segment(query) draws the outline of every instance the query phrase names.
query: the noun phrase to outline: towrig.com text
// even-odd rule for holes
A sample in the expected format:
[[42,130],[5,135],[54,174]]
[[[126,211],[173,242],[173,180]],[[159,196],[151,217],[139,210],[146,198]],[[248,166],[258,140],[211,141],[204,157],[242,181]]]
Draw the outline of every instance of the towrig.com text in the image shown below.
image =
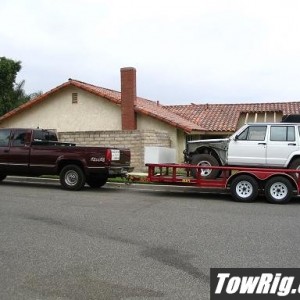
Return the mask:
[[292,294],[300,293],[300,286],[293,288],[293,285],[295,277],[293,276],[284,276],[280,273],[273,274],[269,273],[262,273],[261,276],[230,276],[230,273],[220,273],[217,275],[218,281],[216,288],[214,292],[216,294],[226,293],[227,294],[273,294],[279,296],[286,296]]

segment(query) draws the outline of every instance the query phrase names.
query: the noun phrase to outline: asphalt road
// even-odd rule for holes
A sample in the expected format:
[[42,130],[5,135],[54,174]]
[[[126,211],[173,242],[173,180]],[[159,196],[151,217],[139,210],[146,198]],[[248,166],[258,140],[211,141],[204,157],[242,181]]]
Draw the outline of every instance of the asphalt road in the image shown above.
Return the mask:
[[15,183],[4,181],[0,186],[0,299],[79,299],[209,299],[210,267],[299,267],[300,221],[300,199],[295,199],[289,204],[284,206],[267,204],[263,200],[250,204],[234,203],[229,196],[214,194],[201,194],[193,192],[157,191],[152,186],[147,190],[139,190],[132,187],[107,186],[97,191],[87,188],[79,192],[70,192],[62,190],[57,184],[45,185],[25,183]]

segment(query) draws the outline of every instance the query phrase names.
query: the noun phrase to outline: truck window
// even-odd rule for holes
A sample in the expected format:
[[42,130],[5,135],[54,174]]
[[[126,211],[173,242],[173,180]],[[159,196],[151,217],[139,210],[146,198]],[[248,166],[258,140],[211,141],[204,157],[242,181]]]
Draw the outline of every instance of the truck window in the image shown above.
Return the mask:
[[270,139],[272,141],[295,141],[295,130],[294,126],[271,126]]
[[55,132],[50,131],[46,130],[35,130],[33,133],[33,140],[36,142],[54,141],[57,141],[57,137]]
[[237,138],[239,140],[260,141],[264,141],[265,139],[266,131],[267,127],[265,126],[250,126],[244,130]]
[[26,145],[24,144],[28,142],[29,142],[30,138],[30,132],[27,130],[15,130],[13,134],[13,136],[11,146],[14,147],[18,147]]
[[7,147],[9,144],[10,133],[10,129],[1,129],[0,132],[0,147]]

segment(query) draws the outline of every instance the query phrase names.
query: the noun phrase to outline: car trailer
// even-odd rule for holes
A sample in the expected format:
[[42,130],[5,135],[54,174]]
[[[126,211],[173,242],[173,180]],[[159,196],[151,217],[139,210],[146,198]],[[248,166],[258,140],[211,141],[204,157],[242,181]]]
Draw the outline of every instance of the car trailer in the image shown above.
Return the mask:
[[[299,176],[300,170],[265,168],[259,168],[232,166],[201,166],[186,164],[145,164],[148,168],[148,174],[146,180],[153,183],[181,185],[188,186],[195,186],[200,188],[211,189],[215,191],[224,189],[230,192],[235,201],[244,202],[250,202],[255,201],[259,194],[264,194],[268,202],[278,204],[288,203],[294,195],[299,195],[300,185],[300,181]],[[219,176],[215,179],[206,179],[205,176],[212,169],[219,169]],[[191,176],[191,171],[196,168],[195,176]],[[133,182],[135,178],[131,178]]]

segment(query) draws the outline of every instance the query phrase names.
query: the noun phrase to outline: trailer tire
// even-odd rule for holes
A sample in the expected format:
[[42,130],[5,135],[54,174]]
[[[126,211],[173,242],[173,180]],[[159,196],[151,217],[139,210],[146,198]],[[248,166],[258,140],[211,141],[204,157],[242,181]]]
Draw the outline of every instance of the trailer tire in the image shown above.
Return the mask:
[[94,189],[99,188],[105,185],[108,179],[107,177],[99,176],[95,175],[91,175],[87,177],[86,182],[90,187]]
[[284,204],[289,202],[290,201],[293,194],[293,186],[290,181],[290,180],[286,178],[283,176],[276,176],[271,178],[267,181],[267,182],[265,186],[265,194],[266,198],[269,203],[278,204]]
[[259,185],[256,179],[251,176],[247,175],[239,175],[233,179],[230,185],[230,190],[231,194],[235,201],[243,202],[248,203],[248,202],[252,202],[257,198],[259,190]]
[[[211,155],[207,154],[196,154],[198,155],[194,155],[191,161],[191,164],[193,165],[202,166],[200,165],[207,166],[219,166],[219,164],[216,158]],[[215,169],[200,169],[200,174],[202,178],[209,179],[213,179],[217,178],[220,172],[219,170]],[[191,169],[191,175],[195,178],[197,178],[197,169],[192,168],[194,169]]]
[[60,182],[63,188],[69,190],[81,190],[85,184],[86,179],[83,171],[82,168],[77,165],[67,165],[61,170],[60,175]]

